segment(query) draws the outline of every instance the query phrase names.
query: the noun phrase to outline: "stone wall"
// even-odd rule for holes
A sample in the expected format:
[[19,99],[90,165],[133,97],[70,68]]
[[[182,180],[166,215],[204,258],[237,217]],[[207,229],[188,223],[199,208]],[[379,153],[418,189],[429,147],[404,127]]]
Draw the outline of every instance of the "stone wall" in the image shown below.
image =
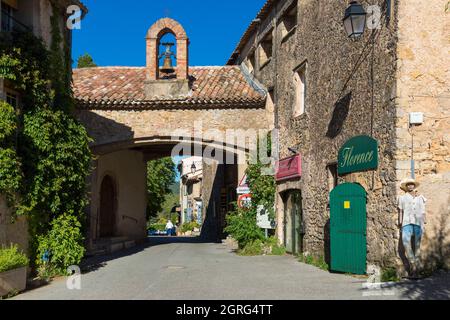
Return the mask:
[[204,239],[215,241],[217,237],[217,224],[218,210],[220,199],[220,188],[223,184],[223,178],[220,172],[224,168],[216,161],[208,161],[207,164],[204,160],[203,165],[202,195],[203,213],[204,222],[201,235]]
[[171,110],[88,110],[76,110],[78,119],[84,124],[87,129],[90,136],[95,140],[93,146],[136,139],[152,137],[171,137],[176,131],[181,129],[192,135],[194,132],[196,122],[201,124],[200,130],[202,130],[205,134],[207,130],[213,129],[218,131],[223,138],[227,129],[265,129],[269,127],[265,120],[261,121],[266,118],[265,109],[211,109],[207,110],[185,109],[175,109]]
[[25,217],[21,217],[17,218],[14,222],[11,219],[11,210],[8,206],[6,200],[4,196],[0,195],[0,247],[7,247],[13,244],[17,244],[23,252],[28,252],[28,243],[29,239],[28,230],[28,225]]
[[[414,139],[415,176],[421,184],[419,190],[428,200],[427,205],[428,223],[425,228],[425,237],[423,253],[427,263],[438,263],[436,256],[442,256],[449,267],[450,265],[450,89],[450,66],[449,62],[450,44],[450,12],[446,12],[447,0],[438,0],[425,2],[418,0],[398,1],[398,15],[399,25],[397,54],[398,54],[396,114],[397,118],[396,124],[397,130],[396,171],[398,183],[411,174],[411,162],[412,134]],[[424,124],[413,128],[409,128],[409,112],[424,112]]]
[[91,233],[90,235],[91,239],[97,239],[99,230],[100,198],[100,189],[104,177],[108,175],[112,177],[116,186],[116,200],[117,206],[116,211],[115,236],[123,236],[138,240],[145,238],[146,234],[146,207],[147,203],[146,182],[146,165],[143,159],[142,153],[134,151],[122,151],[100,156],[96,162],[94,172],[91,177],[91,198],[89,210],[90,216]]
[[[279,30],[275,31],[273,55],[271,63],[254,74],[265,85],[275,89],[276,118],[279,131],[279,158],[291,156],[288,146],[297,149],[303,157],[303,175],[300,180],[278,183],[277,188],[278,194],[277,203],[277,233],[283,241],[283,208],[280,193],[290,189],[302,189],[305,231],[304,250],[317,255],[325,255],[325,240],[328,236],[327,226],[330,214],[328,208],[330,187],[327,166],[336,163],[340,147],[349,139],[357,135],[371,135],[371,53],[370,31],[359,41],[348,40],[341,21],[347,3],[340,1],[324,1],[298,0],[297,28],[283,39]],[[341,182],[349,181],[361,183],[368,193],[367,220],[368,263],[375,263],[381,265],[390,264],[396,259],[398,231],[396,225],[396,182],[394,158],[395,154],[395,106],[394,101],[396,90],[395,72],[396,66],[396,22],[393,14],[389,23],[383,20],[382,29],[374,44],[374,98],[373,137],[379,141],[379,168],[375,171],[347,175],[341,178]],[[294,70],[302,64],[306,64],[306,112],[295,119],[292,115],[296,90],[293,84]],[[271,14],[268,19],[277,25],[281,12],[289,1],[280,1],[277,7],[278,14]],[[259,30],[268,29],[264,20]],[[384,1],[373,1],[380,4]]]

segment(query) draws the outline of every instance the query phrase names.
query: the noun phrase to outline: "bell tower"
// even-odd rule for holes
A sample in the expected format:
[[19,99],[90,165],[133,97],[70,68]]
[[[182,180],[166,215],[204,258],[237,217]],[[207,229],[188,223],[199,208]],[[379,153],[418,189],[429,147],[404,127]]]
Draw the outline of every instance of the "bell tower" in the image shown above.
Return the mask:
[[[180,98],[189,94],[189,75],[188,52],[189,40],[184,29],[181,24],[174,20],[169,18],[162,18],[153,24],[153,26],[148,30],[146,38],[146,72],[145,91],[147,100],[157,97],[169,99],[172,98]],[[175,43],[161,43],[161,38],[168,33],[174,34],[176,41],[176,55],[169,50]],[[160,45],[164,45],[167,50],[163,53],[159,54],[159,49]],[[173,67],[171,61],[172,56],[176,58],[177,66]],[[164,57],[164,65],[160,68],[160,59]]]

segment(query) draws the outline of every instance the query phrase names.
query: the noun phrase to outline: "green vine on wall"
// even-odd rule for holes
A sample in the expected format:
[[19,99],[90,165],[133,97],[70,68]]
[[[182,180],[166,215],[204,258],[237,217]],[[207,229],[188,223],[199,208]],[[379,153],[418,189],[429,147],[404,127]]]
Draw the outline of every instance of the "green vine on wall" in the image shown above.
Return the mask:
[[21,163],[15,148],[15,139],[17,131],[17,119],[16,114],[12,106],[3,101],[0,100],[0,193],[6,196],[6,199],[10,207],[14,207],[17,202],[17,195],[19,192],[23,177],[21,167]]
[[61,5],[56,1],[51,1],[52,7],[52,15],[50,19],[51,25],[51,37],[50,56],[51,62],[49,70],[55,92],[54,105],[55,108],[62,108],[67,111],[71,111],[74,105],[72,97],[71,82],[70,53],[68,47],[67,42],[61,34],[60,19]]
[[[1,103],[0,130],[0,192],[11,198],[15,195],[13,208],[16,215],[24,215],[28,217],[30,236],[30,259],[40,271],[44,271],[46,275],[59,274],[64,273],[67,267],[79,263],[84,253],[83,239],[84,209],[87,203],[86,178],[89,173],[92,156],[89,147],[90,140],[85,129],[70,113],[74,105],[71,88],[70,57],[67,45],[61,36],[58,17],[59,7],[53,3],[52,30],[52,41],[49,49],[31,33],[20,33],[2,34],[0,41],[0,66],[0,77],[4,78],[7,86],[20,93],[20,104],[16,110],[5,103]],[[59,234],[65,234],[63,241]],[[48,259],[42,259],[44,252]]]

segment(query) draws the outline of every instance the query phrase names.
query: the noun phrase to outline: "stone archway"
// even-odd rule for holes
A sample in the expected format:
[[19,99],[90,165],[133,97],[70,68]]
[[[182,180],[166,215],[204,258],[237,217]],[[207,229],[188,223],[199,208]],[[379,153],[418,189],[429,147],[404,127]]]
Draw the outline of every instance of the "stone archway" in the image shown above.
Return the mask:
[[117,205],[117,198],[115,181],[110,175],[106,175],[103,179],[101,184],[100,193],[99,220],[99,232],[100,238],[110,237],[114,236],[115,230],[115,225]]
[[[93,140],[90,146],[96,158],[93,162],[94,169],[90,178],[91,198],[88,210],[90,224],[89,237],[95,241],[100,237],[111,233],[111,225],[106,222],[101,236],[98,232],[100,211],[103,215],[103,221],[108,221],[108,212],[115,212],[114,236],[131,240],[142,241],[147,235],[146,207],[147,203],[147,161],[174,154],[199,155],[206,159],[214,159],[207,164],[209,181],[205,182],[210,187],[202,200],[204,211],[211,210],[213,218],[226,206],[237,186],[237,181],[243,177],[248,153],[257,150],[256,143],[258,135],[266,135],[271,125],[271,111],[266,110],[266,89],[238,66],[217,66],[201,67],[189,66],[189,40],[183,27],[173,19],[165,18],[159,20],[148,30],[146,40],[146,67],[103,67],[74,69],[74,94],[77,104],[75,115],[84,126]],[[177,50],[175,77],[159,77],[159,41],[168,32],[176,36]],[[111,200],[113,188],[102,178],[112,172],[116,185],[115,202]],[[238,175],[230,182],[230,171]],[[236,160],[232,164],[224,155]]]

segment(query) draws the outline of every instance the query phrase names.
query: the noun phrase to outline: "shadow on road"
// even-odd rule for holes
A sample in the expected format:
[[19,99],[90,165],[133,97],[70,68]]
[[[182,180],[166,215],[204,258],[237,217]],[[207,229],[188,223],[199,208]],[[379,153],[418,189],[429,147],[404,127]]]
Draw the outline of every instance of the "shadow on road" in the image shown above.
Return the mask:
[[398,286],[402,289],[401,297],[403,298],[421,300],[450,300],[450,273],[441,272],[429,278],[424,279],[417,281],[411,281],[404,283]]
[[154,236],[150,236],[145,239],[143,243],[139,244],[132,248],[122,250],[115,253],[105,255],[90,257],[83,260],[80,265],[81,270],[83,274],[89,273],[97,270],[105,266],[107,262],[113,260],[122,258],[136,254],[150,247],[173,244],[176,243],[188,243],[192,244],[209,243],[214,243],[214,242],[205,240],[201,237],[182,237]]

